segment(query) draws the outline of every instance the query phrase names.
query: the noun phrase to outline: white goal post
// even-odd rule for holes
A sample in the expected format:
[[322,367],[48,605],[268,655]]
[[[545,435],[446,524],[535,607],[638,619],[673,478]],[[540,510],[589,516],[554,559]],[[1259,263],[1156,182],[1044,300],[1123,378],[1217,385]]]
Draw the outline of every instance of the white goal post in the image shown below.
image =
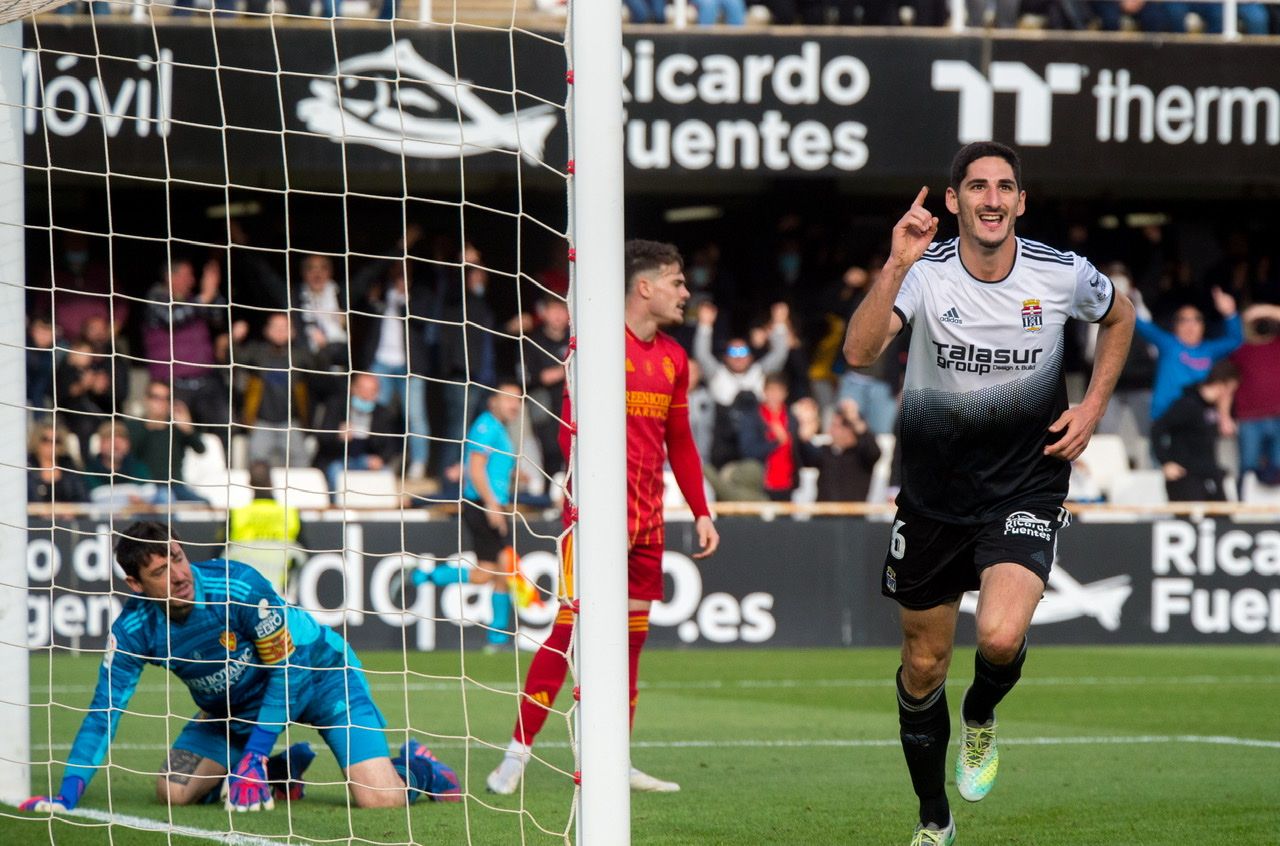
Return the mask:
[[16,805],[29,794],[31,768],[29,694],[29,665],[27,644],[26,505],[25,471],[26,464],[25,351],[24,160],[22,118],[22,22],[0,24],[0,433],[0,547],[9,553],[0,558],[0,678],[4,679],[0,696],[0,801]]
[[579,716],[581,786],[578,837],[583,846],[630,843],[628,695],[627,674],[626,469],[625,366],[623,318],[623,150],[621,3],[578,0],[570,8],[573,84],[570,120],[576,171],[571,183],[575,253],[574,313],[579,354],[575,356],[577,397],[591,400],[574,404],[577,432],[574,475],[579,511],[577,538],[581,555],[576,653],[582,695]]

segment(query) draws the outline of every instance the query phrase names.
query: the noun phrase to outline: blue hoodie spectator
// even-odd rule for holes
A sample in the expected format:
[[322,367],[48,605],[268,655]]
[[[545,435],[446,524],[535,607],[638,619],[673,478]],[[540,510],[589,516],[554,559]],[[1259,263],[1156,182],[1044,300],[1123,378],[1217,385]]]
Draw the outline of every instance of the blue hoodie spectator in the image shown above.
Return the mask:
[[1229,355],[1243,343],[1243,329],[1234,298],[1215,287],[1212,292],[1215,306],[1225,320],[1223,337],[1205,340],[1205,317],[1195,306],[1184,305],[1175,312],[1172,332],[1166,331],[1141,316],[1136,323],[1137,333],[1159,350],[1151,407],[1152,420],[1158,420],[1181,395],[1186,387],[1204,380],[1216,362]]

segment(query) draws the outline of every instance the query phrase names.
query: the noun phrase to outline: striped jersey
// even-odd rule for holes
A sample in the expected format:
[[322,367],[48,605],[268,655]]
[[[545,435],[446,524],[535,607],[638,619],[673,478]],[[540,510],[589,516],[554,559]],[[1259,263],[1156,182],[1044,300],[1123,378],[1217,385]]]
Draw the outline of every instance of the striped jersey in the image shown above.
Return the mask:
[[1016,237],[1016,256],[1009,274],[993,283],[973,278],[962,264],[956,238],[931,245],[905,276],[893,309],[912,330],[900,418],[902,445],[902,486],[898,502],[903,508],[945,522],[976,525],[997,517],[1010,506],[1030,503],[1061,504],[1067,492],[1070,464],[1042,453],[1055,438],[1047,429],[1068,407],[1063,372],[1064,330],[1068,317],[1094,322],[1104,319],[1114,300],[1113,284],[1083,257]]
[[628,498],[628,545],[662,544],[664,540],[664,468],[667,458],[667,444],[673,412],[677,412],[682,425],[687,429],[688,360],[686,352],[674,339],[660,331],[649,341],[642,341],[628,328],[626,332],[626,387]]
[[92,701],[73,744],[65,774],[89,781],[103,762],[121,717],[135,692],[144,665],[150,664],[170,670],[185,685],[196,705],[209,716],[241,718],[269,729],[282,730],[291,713],[298,713],[323,673],[358,664],[342,638],[301,609],[287,604],[254,568],[236,561],[218,559],[191,563],[195,607],[183,622],[169,621],[163,601],[137,596],[130,598],[113,624]]

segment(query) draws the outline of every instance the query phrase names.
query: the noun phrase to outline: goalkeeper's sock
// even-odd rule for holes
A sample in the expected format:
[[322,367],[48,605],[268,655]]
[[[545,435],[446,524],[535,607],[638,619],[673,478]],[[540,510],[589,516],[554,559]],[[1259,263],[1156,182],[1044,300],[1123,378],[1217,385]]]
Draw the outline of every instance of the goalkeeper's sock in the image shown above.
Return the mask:
[[454,802],[462,800],[462,792],[459,779],[455,771],[435,757],[425,745],[411,739],[399,749],[399,753],[392,761],[393,766],[406,786],[408,803],[413,804],[425,795],[429,800],[439,802]]
[[270,757],[267,764],[267,779],[272,785],[274,798],[278,799],[286,798],[296,801],[304,798],[305,790],[302,779],[303,775],[316,756],[310,743],[304,741],[292,745],[286,750]]
[[1027,642],[1025,638],[1017,656],[1011,663],[1004,665],[993,664],[984,657],[980,650],[975,651],[975,672],[974,679],[965,696],[962,705],[962,718],[971,725],[984,725],[994,719],[994,709],[1020,679],[1027,652]]
[[439,587],[444,587],[449,585],[470,583],[470,573],[468,569],[454,564],[441,563],[436,565],[430,572],[423,574],[426,580]]
[[491,599],[492,610],[493,614],[491,628],[486,638],[490,644],[502,644],[508,642],[512,636],[512,601],[509,593],[494,590]]
[[569,607],[561,606],[551,631],[531,662],[519,706],[519,715],[513,734],[514,740],[530,748],[545,723],[551,708],[564,682],[568,669],[567,654],[571,644],[574,620],[574,613]]
[[945,692],[945,682],[923,697],[914,697],[903,686],[900,666],[896,679],[900,734],[904,754],[914,789],[920,801],[920,820],[922,824],[934,823],[940,828],[946,826],[950,819],[949,805],[945,791],[945,763],[950,734],[950,725]]
[[647,609],[642,611],[630,611],[628,615],[629,637],[629,690],[630,724],[633,724],[638,697],[638,670],[640,655],[649,633],[649,613]]

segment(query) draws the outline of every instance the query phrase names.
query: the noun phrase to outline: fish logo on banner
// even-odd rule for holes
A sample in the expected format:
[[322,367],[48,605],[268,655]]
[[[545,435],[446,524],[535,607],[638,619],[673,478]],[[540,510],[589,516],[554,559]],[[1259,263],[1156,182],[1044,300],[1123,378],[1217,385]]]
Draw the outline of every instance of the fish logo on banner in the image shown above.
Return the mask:
[[517,151],[528,161],[541,161],[547,138],[558,121],[554,106],[543,104],[501,115],[476,94],[473,86],[421,58],[409,40],[399,40],[382,51],[350,58],[339,64],[332,79],[314,79],[310,84],[310,96],[297,102],[297,115],[310,131],[328,136],[337,143],[363,144],[412,158],[449,159],[504,150]]
[[[1063,622],[1081,618],[1094,618],[1106,631],[1117,631],[1120,627],[1123,606],[1134,590],[1129,575],[1119,575],[1084,584],[1071,577],[1059,564],[1055,564],[1049,575],[1047,589],[1032,618],[1033,626]],[[963,613],[977,614],[977,592],[969,592],[962,597],[960,609]]]

